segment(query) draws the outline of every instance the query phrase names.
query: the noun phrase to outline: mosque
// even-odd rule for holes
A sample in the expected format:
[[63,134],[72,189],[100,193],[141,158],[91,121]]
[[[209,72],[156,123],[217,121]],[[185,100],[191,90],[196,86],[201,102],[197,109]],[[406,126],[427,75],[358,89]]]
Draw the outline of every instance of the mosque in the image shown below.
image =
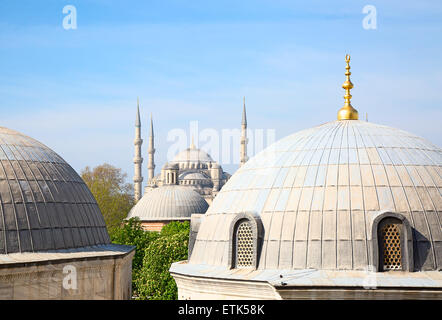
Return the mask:
[[218,193],[206,213],[192,215],[188,260],[171,264],[170,273],[177,282],[179,299],[442,299],[442,196],[442,150],[424,139],[402,130],[359,120],[357,111],[351,104],[350,56],[346,55],[345,104],[339,111],[336,120],[287,136],[256,155],[239,168]]
[[[150,121],[150,126],[148,152],[148,180],[142,197],[142,166],[141,147],[142,143],[140,114],[138,102],[135,125],[134,190],[136,204],[129,213],[127,218],[138,217],[144,229],[151,231],[160,231],[164,225],[172,221],[190,221],[191,215],[195,213],[204,214],[214,198],[229,179],[231,175],[223,170],[220,164],[213,160],[211,156],[203,150],[197,148],[192,141],[190,147],[178,153],[173,159],[162,167],[160,174],[155,175],[155,168],[154,155],[156,150],[154,146],[154,133],[152,115]],[[247,151],[247,126],[246,109],[244,100],[241,126],[240,155],[240,166],[248,160]]]
[[111,244],[103,216],[91,192],[81,178],[70,165],[51,149],[32,138],[13,130],[0,127],[0,300],[59,299],[131,299],[132,260],[135,247]]

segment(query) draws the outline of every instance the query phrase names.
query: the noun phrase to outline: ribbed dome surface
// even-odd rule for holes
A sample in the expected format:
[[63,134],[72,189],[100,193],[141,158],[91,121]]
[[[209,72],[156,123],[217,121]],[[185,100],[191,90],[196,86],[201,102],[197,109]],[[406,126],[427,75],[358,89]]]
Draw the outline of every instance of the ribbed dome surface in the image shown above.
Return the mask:
[[163,186],[147,191],[134,207],[131,210],[127,218],[137,217],[142,221],[155,221],[188,219],[194,213],[205,213],[208,207],[208,204],[202,196],[190,188],[176,185],[169,185],[167,186]]
[[423,139],[401,130],[362,121],[350,120],[331,122],[293,134],[277,142],[251,159],[234,174],[217,196],[208,210],[201,224],[189,264],[227,265],[229,250],[229,228],[235,216],[243,212],[250,212],[261,217],[264,231],[264,237],[259,260],[258,269],[364,269],[373,264],[370,253],[372,217],[384,209],[404,215],[410,223],[413,231],[415,270],[433,270],[442,268],[442,235],[441,226],[442,196],[442,150]]
[[0,126],[0,254],[20,252],[34,252],[48,250],[73,248],[110,243],[104,220],[95,199],[86,185],[77,173],[56,153],[36,140],[15,131]]

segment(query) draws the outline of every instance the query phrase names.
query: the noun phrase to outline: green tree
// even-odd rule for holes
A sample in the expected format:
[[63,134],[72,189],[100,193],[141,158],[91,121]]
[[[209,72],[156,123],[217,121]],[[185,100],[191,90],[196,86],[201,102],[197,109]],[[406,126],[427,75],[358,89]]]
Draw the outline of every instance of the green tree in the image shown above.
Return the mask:
[[189,221],[182,222],[174,221],[173,221],[164,226],[161,231],[161,235],[164,236],[172,235],[180,232],[184,232],[188,234],[189,234],[190,229],[190,225]]
[[112,233],[110,235],[112,243],[134,246],[136,247],[136,251],[132,263],[133,271],[137,272],[141,269],[146,248],[148,247],[149,243],[159,237],[159,232],[154,232],[144,231],[141,225],[141,222],[138,217],[134,217],[129,219],[122,224],[119,228],[114,228]]
[[142,267],[135,281],[138,289],[138,299],[165,300],[177,299],[177,287],[175,282],[169,272],[169,268],[173,262],[181,261],[187,259],[189,234],[189,223],[183,223],[175,222],[164,227],[158,238],[151,242],[146,248]]
[[94,196],[104,217],[108,230],[111,234],[113,228],[119,227],[122,222],[134,204],[134,200],[132,192],[132,184],[125,182],[127,175],[120,169],[108,164],[103,164],[91,169],[89,166],[82,170],[81,176]]
[[134,296],[138,296],[140,289],[137,280],[139,277],[140,270],[142,269],[145,250],[149,244],[161,235],[157,232],[144,231],[141,225],[139,218],[130,218],[120,226],[114,228],[110,234],[112,243],[134,246],[136,247],[134,257],[132,263],[132,287]]

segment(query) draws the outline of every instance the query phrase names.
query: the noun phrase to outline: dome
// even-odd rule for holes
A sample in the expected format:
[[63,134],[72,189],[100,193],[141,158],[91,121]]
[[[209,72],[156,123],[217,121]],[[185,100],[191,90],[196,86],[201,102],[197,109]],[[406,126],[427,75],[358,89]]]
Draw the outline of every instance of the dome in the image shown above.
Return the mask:
[[34,252],[50,250],[76,248],[110,243],[104,220],[96,201],[85,183],[69,164],[53,151],[41,143],[23,134],[0,126],[0,254],[5,254],[21,252]]
[[203,150],[195,148],[196,147],[191,147],[178,153],[175,157],[172,162],[178,163],[181,162],[213,162],[213,160],[210,155]]
[[170,170],[175,170],[179,169],[178,164],[176,163],[166,163],[163,168],[163,169]]
[[210,178],[200,172],[183,172],[179,177],[179,179],[180,183],[187,184],[191,184],[192,183],[200,185],[212,186],[213,184]]
[[142,221],[153,221],[176,220],[189,220],[192,213],[205,213],[208,207],[207,203],[201,195],[187,187],[175,185],[166,185],[147,191],[135,206],[130,211],[127,218],[137,217]]
[[424,139],[404,131],[359,120],[342,120],[331,122],[287,136],[256,155],[238,170],[223,187],[203,217],[189,263],[225,266],[229,265],[231,230],[232,221],[237,217],[246,213],[256,217],[262,222],[262,245],[258,247],[258,269],[294,269],[363,270],[374,263],[371,253],[373,219],[382,212],[388,211],[400,214],[409,222],[413,231],[412,244],[415,270],[440,270],[442,266],[442,235],[441,226],[442,196],[442,150]]

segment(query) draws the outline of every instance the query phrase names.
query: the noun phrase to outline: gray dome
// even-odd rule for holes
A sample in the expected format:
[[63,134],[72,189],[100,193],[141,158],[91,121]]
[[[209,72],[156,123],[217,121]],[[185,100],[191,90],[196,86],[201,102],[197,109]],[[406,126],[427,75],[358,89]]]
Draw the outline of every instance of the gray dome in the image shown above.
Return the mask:
[[208,207],[208,204],[202,196],[190,188],[176,185],[168,185],[152,189],[146,192],[129,213],[127,219],[137,217],[142,221],[186,220],[190,219],[191,214],[196,213],[205,213]]
[[177,163],[166,163],[163,168],[164,169],[179,169],[179,167]]
[[104,220],[95,199],[86,185],[78,174],[56,153],[36,140],[15,131],[0,126],[0,254],[74,248],[110,243]]
[[440,270],[442,266],[442,232],[441,226],[442,196],[442,150],[422,138],[400,130],[363,121],[352,120],[331,122],[293,134],[275,143],[251,159],[236,172],[224,186],[213,202],[202,220],[189,264],[228,265],[229,257],[230,225],[238,215],[247,212],[260,218],[263,229],[263,241],[259,252],[258,269],[294,269],[363,270],[374,263],[370,254],[372,242],[371,224],[375,216],[385,210],[400,214],[408,220],[413,231],[414,263],[415,270]]
[[203,186],[213,186],[213,184],[210,178],[206,175],[200,172],[190,172],[189,171],[182,173],[179,177],[179,182],[183,184],[197,184]]

